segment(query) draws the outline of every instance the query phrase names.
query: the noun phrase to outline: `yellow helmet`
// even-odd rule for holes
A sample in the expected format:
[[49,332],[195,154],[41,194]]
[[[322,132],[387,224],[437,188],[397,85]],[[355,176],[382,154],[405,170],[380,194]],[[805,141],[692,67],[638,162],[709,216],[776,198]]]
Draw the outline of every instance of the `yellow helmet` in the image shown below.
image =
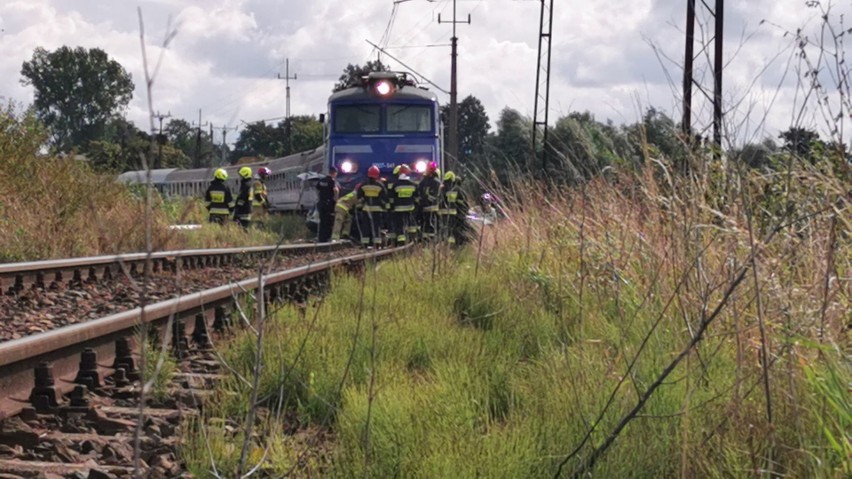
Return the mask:
[[444,181],[453,181],[456,179],[456,175],[451,171],[448,171],[444,176]]
[[243,178],[250,179],[252,176],[252,172],[251,168],[246,166],[246,167],[241,167],[238,173]]
[[223,180],[227,180],[228,178],[228,174],[225,169],[220,168],[215,170],[214,174],[214,178],[216,179]]
[[400,174],[401,166],[402,165],[397,165],[393,170],[393,175],[398,175]]

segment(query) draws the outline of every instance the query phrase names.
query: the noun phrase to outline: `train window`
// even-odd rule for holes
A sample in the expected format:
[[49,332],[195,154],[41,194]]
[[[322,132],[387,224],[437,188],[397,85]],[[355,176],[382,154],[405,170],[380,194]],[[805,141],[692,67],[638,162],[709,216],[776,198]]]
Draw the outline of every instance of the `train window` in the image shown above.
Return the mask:
[[426,105],[389,105],[387,111],[387,132],[428,132],[432,131],[432,110],[430,106]]
[[375,133],[380,131],[380,105],[343,105],[337,106],[334,110],[334,131],[337,133]]

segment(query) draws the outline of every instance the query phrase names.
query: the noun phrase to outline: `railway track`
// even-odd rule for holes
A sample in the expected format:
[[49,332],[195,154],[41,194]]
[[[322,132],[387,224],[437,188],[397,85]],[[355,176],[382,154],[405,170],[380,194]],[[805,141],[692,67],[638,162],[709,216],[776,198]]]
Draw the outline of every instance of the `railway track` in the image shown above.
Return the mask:
[[[133,472],[134,432],[139,425],[140,457],[144,477],[186,477],[176,453],[181,418],[194,412],[219,376],[219,365],[211,343],[224,337],[238,322],[234,313],[246,296],[261,297],[270,304],[292,301],[303,302],[308,296],[324,289],[332,270],[359,270],[365,262],[385,259],[405,249],[398,248],[346,255],[340,245],[314,245],[312,253],[334,254],[338,257],[315,260],[301,265],[208,288],[41,333],[0,342],[0,477],[81,478],[131,477]],[[134,263],[138,272],[144,259],[134,254],[116,257],[26,264],[23,270],[13,271],[9,265],[0,265],[0,276],[6,277],[3,287],[8,293],[19,295],[29,289],[50,289],[43,278],[52,273],[54,282],[96,282],[114,276],[113,270],[132,275]],[[144,323],[156,344],[167,344],[178,366],[166,398],[146,405],[140,426],[139,330]],[[158,269],[173,273],[210,264],[232,264],[239,255],[265,257],[273,254],[273,248],[247,248],[236,250],[198,251],[155,254]],[[28,282],[22,277],[25,273],[35,280]],[[288,253],[301,250],[294,246]]]
[[[0,264],[0,301],[0,342],[46,331],[54,328],[98,318],[135,307],[144,299],[148,302],[155,302],[186,293],[206,289],[222,282],[222,278],[241,279],[256,274],[256,267],[274,253],[276,259],[269,269],[282,269],[301,263],[314,262],[338,254],[349,246],[342,243],[316,245],[310,244],[266,247],[174,251],[154,253],[149,259],[147,254],[133,254],[8,264]],[[147,283],[143,281],[146,266],[149,270]]]

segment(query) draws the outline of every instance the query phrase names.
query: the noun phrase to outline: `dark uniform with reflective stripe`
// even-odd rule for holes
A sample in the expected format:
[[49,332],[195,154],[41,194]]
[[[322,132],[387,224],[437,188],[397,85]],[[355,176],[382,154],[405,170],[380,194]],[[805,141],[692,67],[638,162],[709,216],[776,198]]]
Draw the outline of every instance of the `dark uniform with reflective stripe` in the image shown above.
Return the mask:
[[319,226],[318,239],[319,242],[326,242],[331,239],[333,227],[335,219],[335,205],[339,191],[339,185],[332,176],[328,175],[317,182],[316,187],[318,194],[317,208],[320,222]]
[[422,215],[421,219],[422,223],[421,227],[424,239],[429,239],[434,238],[436,234],[441,192],[441,184],[436,175],[432,174],[423,178],[418,186],[417,196]]
[[234,219],[239,222],[242,227],[247,229],[250,225],[253,197],[253,193],[252,178],[242,178],[240,184],[240,190],[237,196],[236,203],[234,209]]
[[397,243],[404,244],[408,241],[410,235],[412,240],[417,230],[415,218],[416,198],[417,185],[406,175],[401,175],[394,181],[394,186],[389,195],[392,202],[392,208],[391,213],[393,221],[393,231],[396,236]]
[[443,190],[441,196],[441,205],[439,210],[441,221],[441,231],[442,239],[446,239],[451,244],[456,243],[456,236],[458,228],[457,207],[457,201],[459,197],[459,188],[455,181],[450,180],[443,182]]
[[357,190],[357,198],[362,204],[359,214],[359,225],[362,245],[367,246],[371,244],[377,246],[381,244],[380,230],[382,226],[382,217],[387,205],[387,193],[383,183],[371,178]]
[[224,181],[219,179],[214,179],[209,186],[205,193],[205,202],[209,215],[209,222],[219,224],[223,224],[233,211],[234,205],[234,200],[230,189],[226,186]]

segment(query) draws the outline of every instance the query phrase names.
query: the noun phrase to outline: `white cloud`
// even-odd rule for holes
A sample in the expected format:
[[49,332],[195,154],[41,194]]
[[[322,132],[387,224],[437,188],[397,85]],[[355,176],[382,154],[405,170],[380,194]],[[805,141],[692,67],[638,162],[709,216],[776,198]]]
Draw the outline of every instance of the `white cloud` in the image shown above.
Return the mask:
[[[327,95],[346,63],[364,63],[373,49],[363,40],[379,41],[393,9],[391,0],[290,0],[140,0],[145,19],[148,54],[155,63],[169,16],[179,32],[166,52],[153,90],[155,109],[196,122],[198,109],[216,126],[284,115],[285,83],[274,78],[284,71],[284,60],[289,57],[291,71],[300,77],[291,83],[293,114],[314,114],[324,111]],[[555,1],[551,90],[551,119],[572,110],[589,110],[601,119],[634,122],[644,106],[657,106],[678,118],[685,9],[682,0]],[[141,126],[147,124],[147,110],[135,7],[126,3],[104,0],[6,0],[0,8],[0,96],[31,102],[32,92],[19,84],[21,63],[30,58],[36,45],[51,49],[64,45],[102,48],[131,72],[137,87],[127,116]],[[806,8],[803,0],[730,0],[726,2],[726,99],[732,106],[732,117],[773,106],[767,122],[770,134],[788,125],[794,110],[795,73],[785,73],[791,44],[783,29],[793,30],[809,21],[814,25],[815,10]],[[472,23],[457,26],[459,41],[459,98],[472,94],[482,100],[493,122],[505,105],[532,115],[538,38],[539,2],[484,0],[457,3],[460,19],[471,13]],[[389,44],[392,54],[446,89],[449,85],[449,47],[426,46],[448,44],[452,26],[436,23],[439,12],[443,21],[452,16],[452,2],[415,0],[399,4]],[[698,121],[708,121],[710,109],[697,98]],[[698,73],[709,74],[707,63],[700,59]],[[658,58],[652,46],[658,47],[663,59]]]

